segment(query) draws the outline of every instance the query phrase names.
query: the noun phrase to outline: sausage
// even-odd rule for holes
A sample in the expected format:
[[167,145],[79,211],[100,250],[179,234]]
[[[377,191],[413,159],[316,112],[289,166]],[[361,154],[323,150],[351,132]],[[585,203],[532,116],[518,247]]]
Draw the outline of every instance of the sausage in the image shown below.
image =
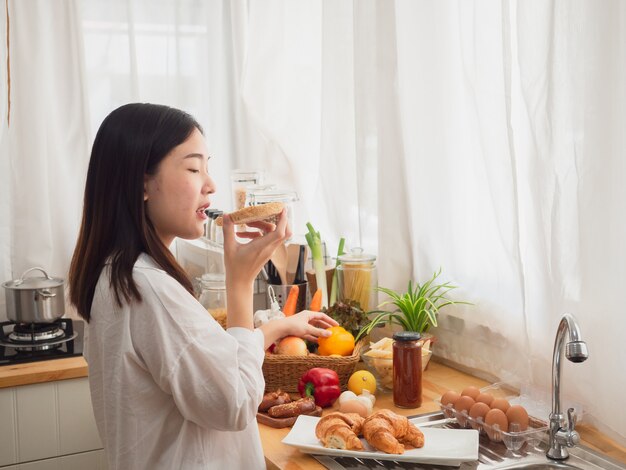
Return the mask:
[[283,418],[294,417],[303,414],[309,413],[315,410],[316,406],[314,400],[311,398],[301,398],[301,399],[285,404],[278,405],[271,407],[268,411],[269,416],[276,418]]
[[272,392],[265,394],[261,403],[258,408],[258,412],[264,412],[268,411],[271,407],[288,403],[292,401],[290,396],[285,392],[279,389],[275,392]]

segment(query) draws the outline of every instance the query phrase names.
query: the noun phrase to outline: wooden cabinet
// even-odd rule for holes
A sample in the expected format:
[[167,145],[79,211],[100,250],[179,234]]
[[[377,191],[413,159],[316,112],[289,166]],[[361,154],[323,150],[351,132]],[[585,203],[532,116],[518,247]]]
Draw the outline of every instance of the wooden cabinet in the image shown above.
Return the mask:
[[5,388],[0,389],[0,469],[41,470],[104,469],[104,457],[92,410],[87,377],[74,379]]
[[103,450],[99,450],[66,456],[48,459],[8,466],[0,467],[3,470],[106,470],[105,456]]

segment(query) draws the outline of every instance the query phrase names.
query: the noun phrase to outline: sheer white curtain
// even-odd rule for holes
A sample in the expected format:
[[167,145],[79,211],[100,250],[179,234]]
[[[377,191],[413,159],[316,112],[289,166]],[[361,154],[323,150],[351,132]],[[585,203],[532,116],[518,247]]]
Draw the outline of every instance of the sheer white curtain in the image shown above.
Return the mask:
[[[438,330],[438,351],[452,361],[492,373],[501,378],[549,390],[552,345],[559,318],[564,311],[576,315],[590,350],[590,359],[582,364],[564,363],[564,393],[582,405],[587,418],[623,442],[626,435],[626,411],[614,405],[626,385],[622,339],[626,323],[618,293],[626,277],[624,240],[626,236],[625,158],[626,84],[626,4],[619,2],[447,2],[396,1],[394,14],[397,45],[398,98],[403,154],[393,156],[407,166],[405,181],[412,243],[404,245],[414,263],[413,276],[423,279],[442,265],[445,275],[463,287],[456,294],[476,305],[451,309]],[[381,276],[385,282],[401,289],[407,275],[390,269]]]
[[626,325],[616,293],[624,279],[625,198],[619,181],[624,177],[623,149],[626,105],[623,88],[626,59],[624,39],[625,6],[617,1],[597,5],[587,2],[418,2],[408,1],[388,2],[267,2],[251,5],[243,87],[245,106],[263,132],[272,155],[265,163],[276,174],[286,171],[304,196],[307,214],[333,242],[341,235],[378,251],[381,284],[403,290],[409,278],[425,280],[441,266],[444,277],[462,286],[454,295],[475,304],[450,308],[442,318],[437,352],[444,358],[513,383],[549,406],[552,345],[560,315],[569,311],[578,318],[592,354],[587,363],[564,366],[564,391],[568,402],[581,405],[587,418],[623,442],[625,435],[625,411],[613,409],[626,379],[609,366],[624,357],[620,339]]
[[149,102],[165,104],[183,109],[194,115],[205,129],[212,158],[210,168],[219,189],[213,200],[214,207],[230,208],[229,171],[232,167],[250,165],[255,168],[259,166],[260,133],[248,125],[240,97],[242,65],[244,59],[247,15],[244,1],[221,0],[208,2],[185,0],[177,2],[165,1],[138,1],[104,2],[97,0],[82,0],[81,9],[91,116],[92,136],[106,115],[118,106],[131,102]]
[[[185,1],[181,2],[128,1],[109,4],[94,0],[81,1],[92,134],[109,110],[128,101],[159,102],[182,108],[194,114],[205,128],[210,150],[214,155],[210,165],[218,186],[213,206],[228,209],[232,207],[228,173],[233,168],[264,169],[270,181],[285,189],[295,189],[300,198],[296,211],[295,232],[302,234],[309,219],[333,247],[341,235],[353,246],[361,244],[370,251],[376,251],[376,184],[361,185],[359,181],[376,179],[375,130],[372,124],[355,115],[355,38],[353,5],[349,2],[218,1],[208,2]],[[355,126],[367,126],[367,130],[361,142],[355,142]],[[362,59],[373,73],[371,53],[364,50]],[[373,85],[365,84],[361,92],[365,97]],[[361,36],[368,41],[367,31],[360,31]],[[366,20],[374,26],[374,16]]]
[[[82,34],[75,1],[51,2],[44,0],[8,1],[9,20],[7,24],[5,5],[2,5],[2,36],[1,71],[0,164],[0,271],[2,282],[19,277],[25,270],[34,266],[43,267],[50,275],[65,277],[74,245],[80,218],[89,144],[83,70]],[[10,124],[7,103],[9,77],[6,58],[10,50]],[[5,297],[3,292],[0,296],[0,320],[6,320]],[[9,32],[9,49],[5,48],[7,25]]]

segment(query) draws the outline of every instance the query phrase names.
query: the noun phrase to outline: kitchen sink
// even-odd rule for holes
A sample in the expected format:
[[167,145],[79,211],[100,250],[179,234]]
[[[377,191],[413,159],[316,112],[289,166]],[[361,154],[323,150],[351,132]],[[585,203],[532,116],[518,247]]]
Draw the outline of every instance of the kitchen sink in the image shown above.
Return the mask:
[[538,463],[534,464],[529,463],[525,464],[514,464],[513,466],[497,467],[504,470],[524,470],[522,469],[531,470],[538,470],[561,469],[575,469],[584,470],[579,467],[566,464],[554,463]]
[[[559,462],[548,459],[545,454],[547,449],[547,441],[543,440],[532,446],[527,444],[517,451],[508,450],[503,444],[490,441],[486,436],[481,434],[479,444],[479,456],[477,461],[465,462],[459,467],[401,462],[360,458],[313,455],[320,463],[330,470],[382,469],[391,470],[409,469],[422,470],[450,470],[456,468],[460,470],[592,470],[625,470],[626,466],[587,447],[580,445],[569,449],[570,456],[567,460]],[[423,426],[432,421],[445,421],[442,412],[436,412],[412,417],[412,422]],[[454,421],[447,420],[444,424],[437,424],[436,427],[453,428],[458,428],[458,424]]]

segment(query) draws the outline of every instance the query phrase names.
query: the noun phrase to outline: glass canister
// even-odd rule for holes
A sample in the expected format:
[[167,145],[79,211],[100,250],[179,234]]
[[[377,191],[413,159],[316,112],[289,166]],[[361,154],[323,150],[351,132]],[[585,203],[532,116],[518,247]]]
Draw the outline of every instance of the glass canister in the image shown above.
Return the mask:
[[199,301],[207,310],[222,326],[226,326],[226,318],[227,314],[226,303],[225,273],[207,273],[197,278],[199,291]]
[[377,306],[377,269],[375,264],[376,256],[369,254],[363,253],[363,249],[358,247],[353,249],[347,254],[341,255],[338,259],[340,263],[337,269],[337,299],[343,301],[349,300],[358,302],[361,309],[366,312]]
[[255,205],[251,202],[254,200],[254,195],[266,191],[272,191],[277,189],[277,184],[254,184],[256,185],[251,185],[246,188],[246,193],[245,206]]
[[416,408],[422,405],[422,343],[420,334],[416,332],[403,331],[397,332],[393,335],[393,396],[394,405],[401,408]]
[[[288,224],[293,231],[294,223],[294,204],[299,200],[296,191],[273,189],[261,189],[259,190],[249,192],[248,197],[249,205],[252,206],[260,205],[272,202],[282,202],[287,210]],[[267,220],[273,223],[277,223],[278,216],[275,216],[274,220],[269,219]]]
[[263,183],[264,173],[262,170],[246,170],[236,169],[231,171],[231,183],[233,199],[233,211],[241,209],[246,205],[247,188],[256,185]]

